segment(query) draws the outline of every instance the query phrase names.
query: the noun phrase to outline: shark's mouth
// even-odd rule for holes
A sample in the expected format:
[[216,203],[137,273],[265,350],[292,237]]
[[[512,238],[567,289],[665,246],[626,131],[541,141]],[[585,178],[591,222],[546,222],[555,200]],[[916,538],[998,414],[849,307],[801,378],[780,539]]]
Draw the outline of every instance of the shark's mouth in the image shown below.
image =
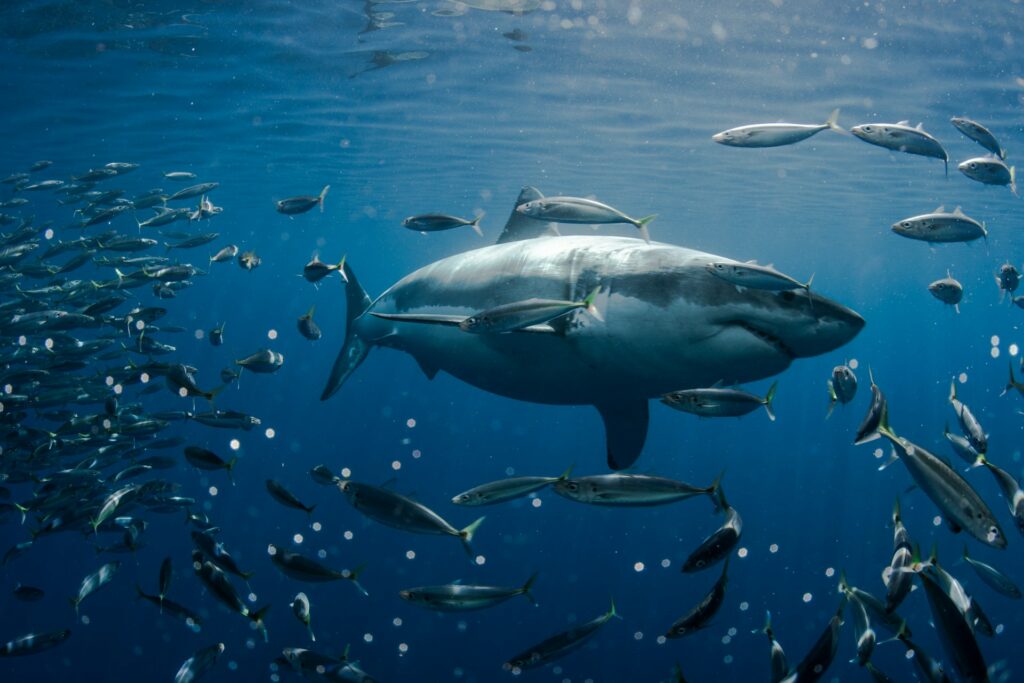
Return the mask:
[[744,330],[773,347],[780,353],[791,359],[795,359],[798,357],[791,348],[785,344],[783,340],[777,336],[753,325],[748,322],[739,320],[735,320],[728,323]]

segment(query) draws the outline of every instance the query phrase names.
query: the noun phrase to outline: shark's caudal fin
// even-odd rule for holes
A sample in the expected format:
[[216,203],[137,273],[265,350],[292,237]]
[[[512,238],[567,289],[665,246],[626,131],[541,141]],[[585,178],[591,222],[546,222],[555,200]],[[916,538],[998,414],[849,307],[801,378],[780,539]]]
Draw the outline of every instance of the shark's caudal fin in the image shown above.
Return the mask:
[[546,234],[557,234],[552,225],[529,217],[516,211],[517,207],[528,202],[543,198],[543,194],[534,187],[527,186],[522,189],[517,199],[510,216],[503,230],[496,243],[499,244],[536,238]]
[[354,272],[348,263],[344,263],[343,268],[346,283],[346,334],[344,344],[335,362],[321,396],[321,400],[326,400],[339,390],[343,384],[365,358],[371,348],[371,344],[359,336],[353,323],[368,310],[373,302],[359,283]]
[[595,406],[602,416],[605,425],[607,449],[607,461],[610,468],[614,470],[629,468],[641,454],[647,435],[649,418],[648,400],[640,400],[611,404],[600,404]]

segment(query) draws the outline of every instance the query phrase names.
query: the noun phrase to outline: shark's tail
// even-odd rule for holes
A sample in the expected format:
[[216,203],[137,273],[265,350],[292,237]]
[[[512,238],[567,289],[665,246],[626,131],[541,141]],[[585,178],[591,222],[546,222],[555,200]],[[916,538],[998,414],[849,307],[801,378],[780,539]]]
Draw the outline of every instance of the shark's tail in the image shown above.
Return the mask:
[[339,390],[342,385],[366,357],[372,345],[359,335],[354,322],[367,311],[373,302],[359,283],[354,272],[348,263],[344,263],[342,272],[346,283],[346,334],[344,344],[335,362],[321,396],[321,400],[326,400]]

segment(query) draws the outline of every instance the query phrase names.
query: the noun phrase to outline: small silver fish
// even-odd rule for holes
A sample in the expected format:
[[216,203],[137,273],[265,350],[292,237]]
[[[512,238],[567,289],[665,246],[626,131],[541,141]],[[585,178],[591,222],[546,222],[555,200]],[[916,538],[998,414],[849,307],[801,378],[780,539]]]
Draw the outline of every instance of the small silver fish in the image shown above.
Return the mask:
[[545,324],[579,309],[583,309],[602,322],[604,318],[593,303],[601,287],[595,287],[583,301],[565,301],[534,298],[501,305],[475,314],[459,322],[458,326],[462,331],[479,334],[497,334],[523,330],[532,326]]
[[1001,146],[995,137],[986,127],[979,123],[965,117],[952,117],[951,122],[959,131],[985,148],[1001,159],[1005,159],[1006,155],[1005,151]]
[[850,129],[851,133],[860,139],[870,144],[905,153],[935,158],[942,160],[948,177],[948,155],[940,143],[935,138],[924,131],[923,125],[919,123],[917,127],[911,127],[908,121],[904,120],[895,124],[887,123],[858,125]]
[[772,406],[777,387],[777,382],[772,384],[764,398],[737,389],[711,388],[688,389],[669,393],[660,398],[662,403],[678,410],[704,417],[738,417],[750,413],[763,405],[771,421],[776,420]]
[[306,313],[298,318],[297,323],[298,330],[303,337],[309,340],[315,341],[322,338],[322,331],[313,319],[313,315],[315,308],[314,304]]
[[837,125],[840,109],[836,108],[829,116],[825,123],[813,125],[785,123],[751,124],[726,130],[711,136],[714,142],[728,146],[737,147],[758,148],[773,147],[793,144],[809,138],[824,130],[831,129],[841,133],[847,132]]
[[465,226],[469,227],[482,238],[483,234],[479,224],[484,215],[482,213],[473,220],[468,220],[454,216],[442,214],[426,214],[407,217],[402,221],[402,225],[408,229],[423,232],[437,232]]
[[400,597],[409,602],[434,611],[445,612],[461,612],[482,609],[496,605],[518,595],[522,595],[536,605],[530,590],[537,577],[536,572],[521,587],[506,587],[464,584],[460,583],[412,588],[400,591]]
[[604,224],[627,223],[637,228],[645,242],[651,243],[647,225],[657,217],[656,213],[639,219],[631,218],[617,209],[598,201],[584,198],[562,196],[536,199],[519,205],[514,211],[530,218],[543,221],[577,224]]
[[276,210],[280,213],[291,216],[307,212],[318,205],[322,214],[324,210],[324,200],[331,186],[326,184],[318,196],[299,196],[276,201]]
[[980,238],[987,237],[987,230],[984,224],[964,214],[958,205],[953,212],[946,212],[944,206],[940,206],[931,213],[905,218],[891,226],[893,232],[907,238],[934,243],[967,242]]
[[1015,167],[1009,167],[1001,158],[992,155],[969,159],[959,164],[958,169],[967,177],[978,182],[991,185],[1008,186],[1015,196],[1019,196],[1015,181]]
[[948,305],[953,305],[957,313],[960,313],[959,304],[963,296],[963,288],[960,282],[954,279],[947,270],[947,277],[933,282],[928,285],[929,292],[937,299]]
[[472,506],[490,505],[510,500],[528,495],[549,485],[568,479],[572,469],[572,465],[558,477],[528,476],[513,477],[486,483],[472,488],[453,497],[451,502],[457,505]]

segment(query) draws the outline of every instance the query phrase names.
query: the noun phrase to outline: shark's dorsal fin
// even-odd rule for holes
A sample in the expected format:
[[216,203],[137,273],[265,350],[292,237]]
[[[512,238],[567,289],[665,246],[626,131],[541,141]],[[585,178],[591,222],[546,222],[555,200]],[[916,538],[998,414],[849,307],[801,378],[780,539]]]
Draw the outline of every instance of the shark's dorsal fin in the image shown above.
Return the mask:
[[937,214],[942,213],[945,211],[945,205],[941,205],[932,212]]
[[916,130],[924,132],[923,131],[923,122],[918,122],[920,123],[916,126]]
[[964,216],[961,205],[954,208],[953,214],[957,216]]
[[551,227],[547,222],[530,218],[516,211],[516,207],[530,201],[543,198],[543,193],[531,186],[523,187],[503,231],[497,240],[497,244],[536,238],[545,234],[549,234]]
[[619,470],[630,467],[640,455],[646,440],[649,418],[648,400],[640,399],[638,400],[596,405],[603,419],[606,433],[607,461],[610,469]]
[[904,126],[908,126],[908,128],[910,124],[909,120],[902,120],[897,123],[897,125]]

